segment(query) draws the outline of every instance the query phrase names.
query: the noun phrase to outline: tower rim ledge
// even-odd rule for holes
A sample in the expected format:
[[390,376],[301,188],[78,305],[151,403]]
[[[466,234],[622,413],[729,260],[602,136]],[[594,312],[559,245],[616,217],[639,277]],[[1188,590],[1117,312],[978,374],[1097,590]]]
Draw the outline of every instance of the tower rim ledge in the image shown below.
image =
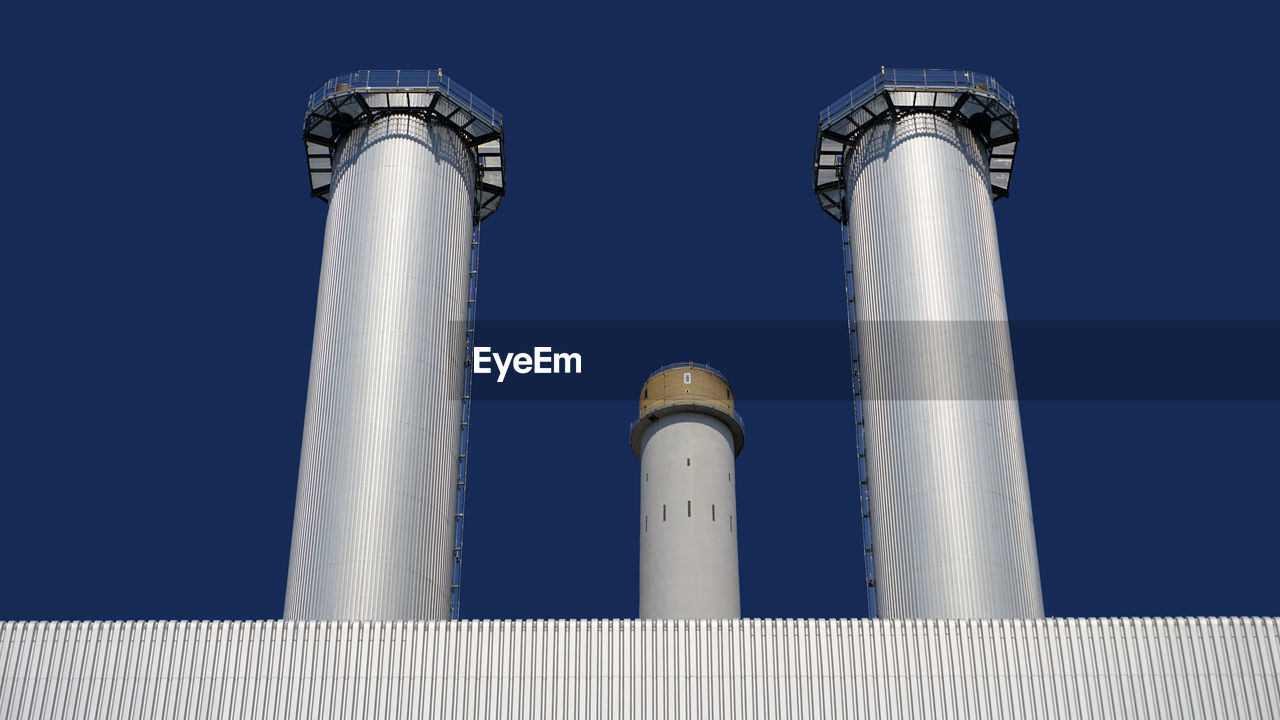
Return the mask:
[[361,123],[396,114],[408,114],[445,125],[458,132],[475,155],[477,180],[473,223],[478,225],[497,211],[505,192],[505,160],[502,115],[493,107],[443,73],[442,69],[429,70],[361,70],[332,77],[309,95],[302,133],[306,153],[311,196],[326,202],[331,198],[335,151],[344,136]]
[[975,131],[989,156],[988,180],[993,199],[1008,197],[1016,148],[1019,138],[1019,122],[1013,96],[991,75],[961,69],[887,68],[882,66],[880,71],[820,111],[814,151],[813,184],[821,209],[838,222],[846,223],[845,159],[869,126],[915,113],[931,113],[962,123]]

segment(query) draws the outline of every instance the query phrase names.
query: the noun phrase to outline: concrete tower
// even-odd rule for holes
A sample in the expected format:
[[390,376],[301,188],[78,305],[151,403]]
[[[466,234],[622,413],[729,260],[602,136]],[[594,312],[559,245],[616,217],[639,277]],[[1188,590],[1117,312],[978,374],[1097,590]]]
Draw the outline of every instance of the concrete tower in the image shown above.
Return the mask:
[[496,210],[504,189],[501,114],[438,71],[363,71],[332,79],[310,97],[303,130],[313,195],[329,202],[285,607],[285,619],[446,619],[457,614],[470,375],[467,360],[473,329],[476,273],[476,226]]
[[856,396],[859,401],[860,462],[865,486],[863,517],[869,520],[867,569],[877,615],[883,618],[1042,618],[1042,599],[992,200],[1007,195],[1019,131],[1013,98],[991,77],[961,70],[884,70],[820,113],[814,179],[821,207],[843,225]]
[[630,445],[641,462],[640,569],[639,617],[645,619],[740,618],[735,460],[745,442],[742,421],[735,411],[732,389],[723,375],[707,364],[687,362],[664,366],[647,378],[641,392],[638,420],[631,426]]

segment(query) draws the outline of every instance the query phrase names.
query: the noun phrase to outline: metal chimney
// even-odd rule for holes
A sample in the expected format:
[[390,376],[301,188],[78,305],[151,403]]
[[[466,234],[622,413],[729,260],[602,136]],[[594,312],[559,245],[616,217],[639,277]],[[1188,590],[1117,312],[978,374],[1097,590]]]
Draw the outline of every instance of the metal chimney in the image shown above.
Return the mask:
[[504,191],[501,114],[437,70],[425,71],[362,71],[334,78],[310,96],[303,131],[313,196],[329,202],[285,608],[285,619],[443,619],[457,616],[470,383],[469,353],[473,333],[478,225],[496,210]]
[[1018,135],[1014,98],[990,76],[958,70],[883,70],[820,113],[813,183],[823,210],[841,223],[845,232],[845,269],[852,347],[868,585],[873,614],[883,618],[1042,618],[1042,599],[992,200],[1007,195]]

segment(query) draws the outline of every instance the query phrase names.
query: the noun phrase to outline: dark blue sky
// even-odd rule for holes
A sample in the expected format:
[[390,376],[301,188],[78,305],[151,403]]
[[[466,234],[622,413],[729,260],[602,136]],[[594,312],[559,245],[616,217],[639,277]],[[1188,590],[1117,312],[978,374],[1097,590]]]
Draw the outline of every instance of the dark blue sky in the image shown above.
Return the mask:
[[[820,212],[809,185],[816,111],[883,66],[968,68],[993,74],[1016,95],[1023,128],[1011,198],[996,207],[1010,316],[1021,321],[1280,321],[1274,215],[1277,144],[1269,128],[1277,106],[1262,52],[1276,18],[1166,7],[1156,16],[1112,3],[1030,11],[1021,6],[957,6],[673,4],[378,7],[223,3],[160,11],[114,6],[20,9],[9,17],[4,272],[4,371],[0,619],[264,619],[281,616],[326,206],[308,195],[300,129],[306,96],[328,77],[355,69],[440,67],[505,113],[509,196],[481,233],[480,320],[816,321],[824,329],[779,372],[833,387],[794,398],[753,399],[751,357],[710,357],[735,383],[749,438],[738,464],[743,613],[752,616],[831,617],[865,614],[847,383],[838,226]],[[1022,403],[1046,610],[1054,616],[1276,614],[1277,396],[1270,370],[1276,324],[1239,326],[1235,344],[1203,341],[1202,325],[1171,323],[1160,343],[1074,343],[1031,351],[1013,336],[1019,378],[1060,374],[1065,388]],[[630,617],[636,612],[638,466],[625,441],[645,369],[679,358],[659,341],[624,368],[592,367],[601,400],[521,399],[491,385],[475,405],[464,579],[464,617]],[[1078,376],[1095,377],[1112,362],[1170,379],[1159,398],[1132,401],[1123,380],[1082,391]],[[1237,392],[1204,391],[1229,376]]]

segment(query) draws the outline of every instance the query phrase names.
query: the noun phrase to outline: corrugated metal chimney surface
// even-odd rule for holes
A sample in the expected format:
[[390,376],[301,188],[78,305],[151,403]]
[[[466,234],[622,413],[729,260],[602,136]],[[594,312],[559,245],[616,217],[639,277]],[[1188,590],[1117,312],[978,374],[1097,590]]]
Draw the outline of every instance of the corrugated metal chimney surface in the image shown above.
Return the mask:
[[864,431],[876,613],[883,618],[1037,618],[1044,614],[992,199],[1006,195],[1019,131],[1013,98],[989,76],[958,70],[888,70],[883,71],[821,113],[816,152],[815,187],[823,209],[845,225],[851,310],[856,307],[856,357]]
[[647,379],[641,391],[639,419],[631,427],[630,445],[641,462],[640,569],[639,618],[647,619],[739,618],[740,610],[738,562],[735,458],[745,444],[742,422],[735,411],[732,389],[722,373],[703,363],[678,363],[662,367]]
[[460,492],[464,478],[469,376],[466,363],[474,309],[475,258],[474,227],[495,210],[503,192],[501,115],[438,71],[364,71],[332,79],[310,98],[304,128],[313,195],[329,201],[284,617],[288,619],[446,619],[456,614],[456,570],[461,542]]

